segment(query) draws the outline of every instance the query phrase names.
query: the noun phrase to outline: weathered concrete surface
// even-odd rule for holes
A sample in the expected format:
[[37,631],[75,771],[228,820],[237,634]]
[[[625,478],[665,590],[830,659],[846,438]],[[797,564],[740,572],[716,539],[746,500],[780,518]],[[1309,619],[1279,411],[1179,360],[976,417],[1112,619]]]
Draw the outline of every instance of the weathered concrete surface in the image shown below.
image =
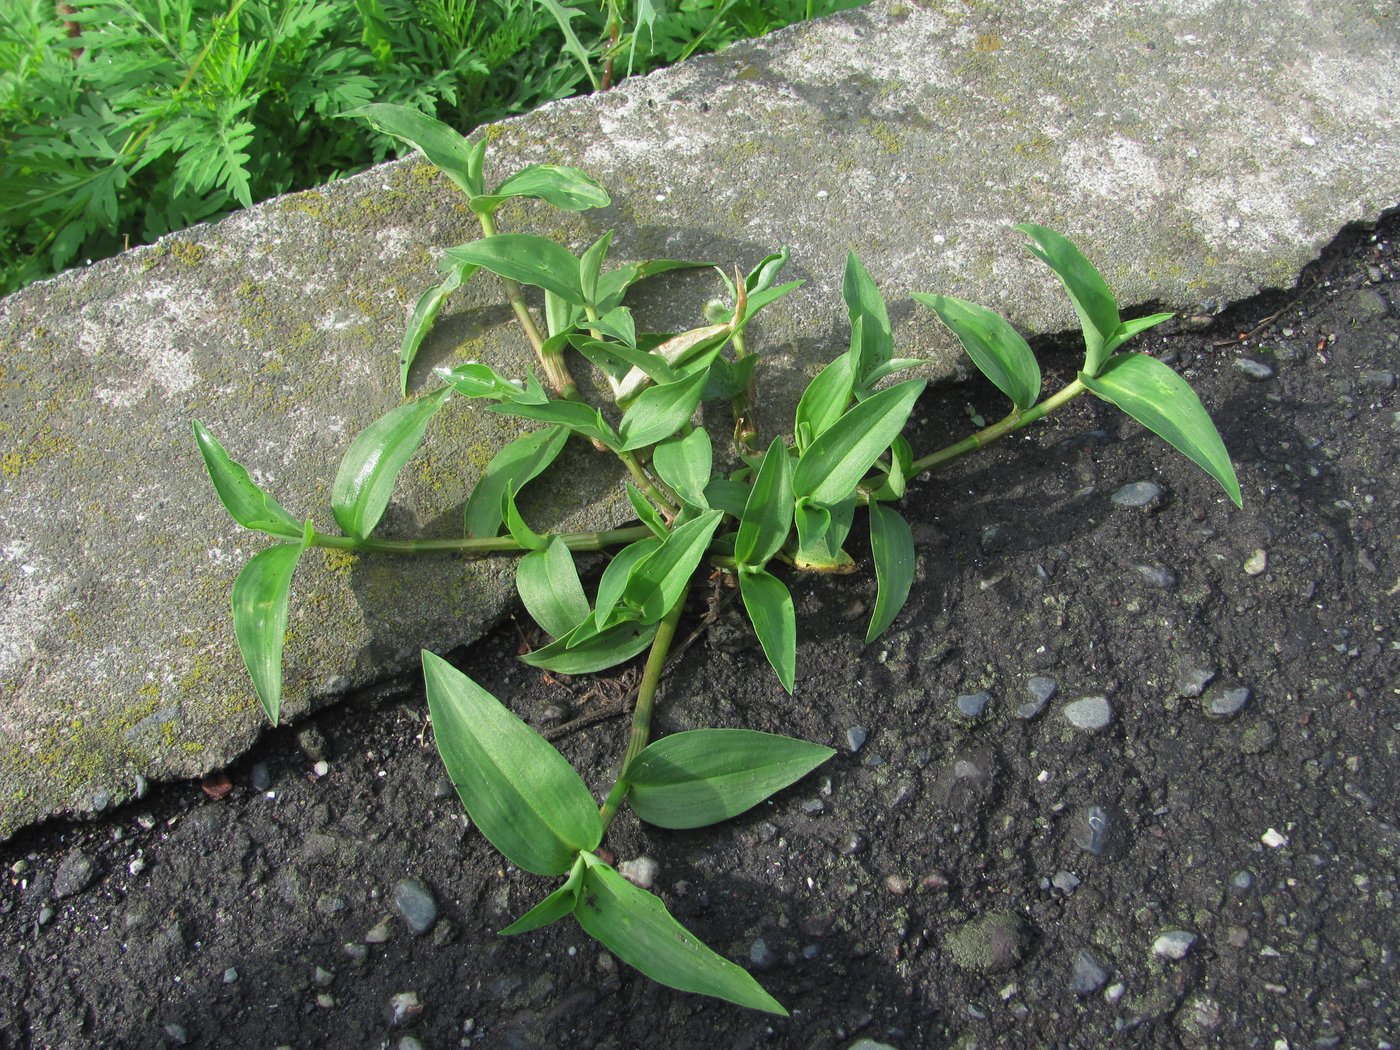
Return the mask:
[[[1390,2],[1113,0],[1089,6],[1033,0],[1014,5],[881,4],[627,85],[607,97],[563,103],[495,129],[494,172],[538,160],[583,164],[615,194],[610,210],[562,218],[529,206],[509,210],[503,227],[565,236],[576,247],[613,225],[619,255],[702,257],[745,266],[785,242],[809,287],[772,310],[756,337],[771,356],[764,378],[785,397],[846,339],[839,293],[842,258],[854,246],[887,292],[901,350],[929,357],[935,376],[954,370],[948,342],[906,298],[909,290],[949,292],[999,307],[1026,331],[1060,330],[1073,320],[1053,281],[1018,248],[1008,225],[1025,219],[1057,226],[1078,240],[1107,273],[1123,302],[1197,310],[1285,282],[1348,222],[1369,220],[1400,199],[1400,19]],[[409,305],[433,273],[433,249],[470,238],[470,223],[450,186],[412,159],[313,193],[296,195],[28,290],[0,302],[0,838],[47,814],[90,811],[130,796],[136,777],[193,776],[236,757],[263,725],[237,655],[226,606],[232,577],[263,541],[233,528],[217,505],[193,448],[189,420],[200,417],[289,509],[329,527],[328,489],[350,436],[395,403],[393,357]],[[400,564],[316,555],[306,557],[296,579],[286,667],[288,717],[414,662],[418,647],[446,648],[472,639],[509,601],[508,566],[439,559]],[[456,404],[435,423],[430,449],[408,468],[382,534],[451,534],[475,475],[498,438],[487,415]],[[519,373],[521,345],[485,279],[449,306],[425,358],[480,357]],[[561,472],[586,504],[570,525],[619,520],[616,478],[585,452]],[[650,310],[655,326],[689,324],[712,284],[695,274],[665,281]]]

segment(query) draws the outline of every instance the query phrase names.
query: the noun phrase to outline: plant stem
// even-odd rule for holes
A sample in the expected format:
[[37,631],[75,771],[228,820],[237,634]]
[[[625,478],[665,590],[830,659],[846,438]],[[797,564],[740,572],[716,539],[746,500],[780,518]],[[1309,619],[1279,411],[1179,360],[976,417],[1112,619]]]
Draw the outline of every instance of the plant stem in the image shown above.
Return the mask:
[[1060,391],[1023,412],[1015,410],[1001,420],[953,444],[914,461],[910,470],[911,476],[935,469],[961,456],[980,449],[1009,434],[1018,431],[1064,405],[1087,390],[1082,383],[1077,378]]
[[676,603],[661,621],[651,646],[633,711],[628,745],[619,769],[617,780],[600,809],[600,816],[604,833],[610,825],[627,793],[626,776],[629,766],[649,742],[649,732],[655,696],[689,592],[688,583]]
[[[513,279],[502,277],[501,281],[515,316],[542,367],[548,383],[558,397],[565,400],[576,401],[580,400],[576,384],[560,351],[549,352],[545,350],[543,338],[525,299],[521,285]],[[491,237],[497,233],[493,214],[483,213],[477,216],[484,236]]]
[[[322,548],[391,554],[452,553],[479,556],[500,553],[525,553],[525,549],[509,536],[482,538],[450,539],[411,539],[401,540],[345,537],[327,535],[317,532],[312,534],[311,545]],[[572,551],[596,551],[626,544],[653,535],[645,525],[624,528],[595,532],[555,534]]]
[[674,518],[678,512],[679,497],[663,482],[658,479],[654,479],[645,471],[635,453],[628,451],[620,451],[616,454],[629,471],[643,493],[656,505],[658,510],[667,518],[668,522]]
[[[757,446],[757,422],[753,406],[756,401],[756,376],[751,372],[746,389],[732,399],[732,413],[734,421],[733,438],[741,454],[758,455],[762,452]],[[731,339],[735,352],[736,362],[741,362],[749,355],[746,349],[742,331],[736,331]]]

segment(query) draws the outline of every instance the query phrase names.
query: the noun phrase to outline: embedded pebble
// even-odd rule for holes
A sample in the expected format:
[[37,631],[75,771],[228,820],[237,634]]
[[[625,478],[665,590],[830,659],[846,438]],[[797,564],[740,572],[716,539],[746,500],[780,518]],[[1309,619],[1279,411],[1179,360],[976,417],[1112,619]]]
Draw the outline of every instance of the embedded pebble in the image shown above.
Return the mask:
[[1178,578],[1174,572],[1163,566],[1143,564],[1133,566],[1138,575],[1149,585],[1158,589],[1170,591],[1177,586]]
[[380,944],[388,941],[392,935],[391,918],[386,916],[365,934],[363,939],[365,944]]
[[316,999],[317,1006],[322,1009],[331,1009],[336,1005],[334,997],[328,993],[323,992],[317,994]]
[[189,1037],[187,1029],[183,1026],[177,1023],[168,1023],[163,1026],[163,1031],[168,1041],[175,1045],[182,1046],[187,1045],[189,1041]]
[[1234,366],[1249,378],[1258,381],[1266,380],[1272,378],[1275,373],[1271,366],[1263,362],[1244,357],[1235,358]]
[[973,694],[959,695],[956,700],[957,709],[961,717],[970,720],[978,718],[984,713],[991,699],[990,694],[984,690]]
[[442,918],[434,926],[432,937],[432,942],[435,947],[441,947],[451,943],[456,938],[457,930],[455,925],[448,919]]
[[1178,694],[1185,698],[1193,698],[1201,696],[1207,686],[1213,681],[1217,674],[1216,670],[1212,668],[1193,666],[1180,668],[1177,677],[1177,686]]
[[1270,826],[1261,837],[1261,842],[1270,848],[1277,849],[1282,847],[1288,844],[1288,838]]
[[654,885],[659,871],[659,864],[653,859],[645,855],[635,859],[622,862],[617,867],[617,872],[630,882],[643,889],[649,889]]
[[398,1041],[397,1050],[424,1050],[424,1046],[420,1041],[413,1037],[409,1036],[405,1036]]
[[1106,808],[1096,805],[1090,805],[1075,815],[1079,825],[1073,837],[1076,844],[1082,849],[1094,855],[1102,854],[1107,845],[1111,827],[1111,815]]
[[1139,508],[1149,506],[1158,500],[1164,494],[1161,486],[1149,481],[1138,481],[1121,486],[1110,497],[1112,503],[1122,508]]
[[903,876],[896,874],[892,874],[885,879],[885,885],[888,892],[895,896],[901,896],[907,893],[911,889],[911,884],[909,880]]
[[84,891],[96,878],[99,869],[96,861],[80,850],[74,850],[66,854],[60,863],[55,877],[52,891],[54,896],[58,898],[68,897]]
[[400,992],[391,997],[387,1011],[389,1023],[394,1027],[409,1025],[415,1022],[423,1012],[424,1006],[415,992]]
[[1231,879],[1231,885],[1237,890],[1242,892],[1251,889],[1254,883],[1254,874],[1246,869],[1235,872]]
[[1051,877],[1051,885],[1066,895],[1070,894],[1081,884],[1081,880],[1071,872],[1060,870]]
[[415,934],[422,935],[431,930],[438,917],[438,906],[430,890],[418,879],[404,879],[395,884],[393,891],[393,903],[396,910]]
[[40,910],[37,919],[39,925],[44,926],[53,919],[55,913],[52,907],[45,905]]
[[146,862],[142,857],[138,856],[129,862],[128,867],[129,874],[133,876],[138,876],[143,872],[146,866]]
[[329,774],[330,768],[329,763],[324,760],[318,760],[312,767],[314,775],[318,778],[324,777]]
[[814,798],[805,800],[800,804],[801,811],[809,816],[815,817],[824,813],[825,807],[823,802],[819,799]]
[[1074,961],[1071,979],[1071,990],[1075,995],[1084,996],[1095,994],[1107,981],[1110,973],[1089,951],[1081,949],[1077,954]]
[[1265,549],[1255,549],[1243,563],[1243,571],[1250,576],[1259,576],[1267,570],[1268,564],[1268,555]]
[[1243,686],[1238,686],[1213,690],[1203,699],[1203,707],[1207,715],[1216,719],[1225,720],[1235,717],[1248,703],[1252,695],[1251,688]]
[[103,789],[98,791],[93,795],[92,804],[92,808],[95,813],[101,813],[108,809],[112,801],[112,796],[110,791]]
[[1163,933],[1156,938],[1152,946],[1152,953],[1159,957],[1175,961],[1183,959],[1190,951],[1197,939],[1195,934],[1182,930],[1171,930]]
[[1029,721],[1039,716],[1049,702],[1058,693],[1058,683],[1052,678],[1037,675],[1027,680],[1026,687],[1031,699],[1018,706],[1015,712],[1016,717]]
[[317,913],[326,916],[332,916],[344,912],[347,908],[347,904],[344,899],[337,896],[327,894],[319,896],[314,907]]
[[1363,372],[1358,378],[1357,382],[1360,387],[1383,390],[1393,390],[1396,385],[1396,374],[1392,371],[1387,370],[1383,371],[1371,371]]
[[299,730],[296,735],[296,743],[306,757],[314,762],[325,760],[331,757],[331,751],[328,743],[323,733],[314,725]]
[[864,745],[868,738],[868,730],[864,726],[856,725],[849,728],[846,733],[846,737],[849,749],[853,753],[858,753]]
[[134,780],[135,789],[134,796],[136,800],[141,800],[145,798],[149,791],[149,783],[147,778],[143,775],[137,774]]
[[260,762],[253,765],[250,771],[250,778],[251,786],[257,791],[262,792],[270,789],[272,782],[270,770],[266,763]]
[[440,776],[435,781],[433,789],[433,798],[438,799],[452,797],[457,793],[451,779],[445,776]]
[[369,952],[368,948],[365,944],[353,942],[347,942],[342,947],[342,951],[350,960],[352,964],[357,966],[362,965],[366,962]]
[[223,983],[227,985],[235,984],[239,979],[239,973],[235,967],[229,967],[224,971],[223,978]]
[[334,974],[320,966],[317,966],[314,971],[313,979],[315,984],[319,987],[324,988],[328,987],[334,982]]
[[1019,963],[1025,952],[1029,932],[1019,916],[1009,913],[988,913],[961,925],[947,938],[946,947],[954,963],[964,970],[983,973],[998,973],[1010,970]]
[[1062,712],[1064,718],[1073,726],[1078,729],[1091,732],[1096,732],[1107,727],[1113,721],[1113,711],[1106,697],[1101,695],[1081,698],[1066,705]]
[[1010,533],[1004,524],[995,523],[983,529],[980,539],[980,545],[983,551],[990,553],[1003,548],[1010,539]]
[[1277,731],[1272,724],[1267,721],[1262,721],[1251,725],[1242,732],[1239,743],[1240,749],[1243,753],[1253,755],[1262,754],[1268,751],[1275,743],[1277,739]]
[[749,950],[749,961],[755,969],[762,970],[770,969],[777,961],[776,955],[769,947],[764,938],[758,937],[752,943]]

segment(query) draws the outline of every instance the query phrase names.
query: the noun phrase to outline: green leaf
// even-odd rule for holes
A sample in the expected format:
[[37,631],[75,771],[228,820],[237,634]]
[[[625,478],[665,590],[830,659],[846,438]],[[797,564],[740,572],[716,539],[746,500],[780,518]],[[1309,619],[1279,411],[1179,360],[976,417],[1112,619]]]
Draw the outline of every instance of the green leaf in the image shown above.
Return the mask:
[[[794,432],[802,434],[801,450],[805,450],[806,445],[835,423],[845,411],[854,394],[856,354],[847,353],[839,356],[829,363],[808,385],[801,396],[795,414]],[[863,321],[858,319],[852,323],[853,343],[858,340]]]
[[415,305],[402,341],[399,354],[401,394],[407,396],[409,371],[423,340],[434,323],[442,305],[448,295],[473,276],[477,267],[458,264],[451,267],[443,281],[423,293]]
[[471,362],[449,368],[439,368],[434,372],[457,393],[468,398],[504,401],[519,404],[544,404],[548,399],[532,373],[527,373],[526,383],[519,386],[500,375],[487,365]]
[[516,586],[521,599],[530,615],[547,633],[556,638],[565,636],[592,614],[569,548],[561,538],[555,536],[544,550],[531,551],[521,559],[516,571]]
[[376,420],[353,441],[341,461],[332,489],[332,508],[336,521],[348,536],[363,539],[373,531],[389,502],[399,473],[421,444],[428,424],[453,391],[449,386],[400,406]]
[[629,308],[618,306],[590,323],[590,327],[600,335],[613,338],[627,347],[636,349],[637,337],[634,319]]
[[1034,241],[1027,249],[1055,272],[1064,286],[1080,319],[1086,350],[1084,372],[1097,376],[1108,355],[1107,345],[1119,325],[1119,314],[1114,297],[1098,271],[1071,241],[1055,231],[1038,225],[1023,223],[1014,227]]
[[502,495],[502,516],[511,537],[520,547],[530,551],[543,551],[549,544],[549,539],[533,530],[524,520],[520,514],[515,499],[515,488],[507,485]]
[[867,377],[891,358],[893,350],[891,327],[883,297],[856,254],[852,252],[848,254],[843,281],[843,295],[851,323],[861,322],[858,359],[854,373],[857,388],[864,392],[872,381]]
[[524,663],[562,674],[574,675],[594,672],[615,666],[637,655],[650,644],[657,631],[657,624],[643,624],[634,620],[620,622],[599,631],[591,618],[566,636],[520,657]]
[[253,481],[245,468],[229,457],[221,443],[196,419],[193,423],[194,435],[211,480],[223,505],[236,522],[244,527],[288,539],[298,540],[302,537],[303,526]]
[[1158,313],[1144,317],[1123,321],[1114,332],[1105,345],[1105,356],[1112,354],[1117,348],[1130,339],[1144,331],[1171,319],[1175,315],[1171,313]]
[[585,302],[589,304],[596,304],[599,277],[602,265],[608,253],[615,230],[608,230],[585,251],[580,259],[580,286]]
[[649,351],[614,342],[606,342],[588,337],[573,336],[569,342],[584,356],[613,380],[615,384],[633,368],[638,368],[657,383],[675,382],[681,377],[663,358]]
[[621,304],[631,286],[641,280],[666,272],[678,269],[709,267],[710,263],[688,260],[655,259],[625,265],[600,276],[597,287],[595,308],[600,312],[605,312]]
[[511,936],[526,933],[550,924],[572,913],[578,903],[582,886],[585,863],[582,853],[576,859],[564,884],[559,887],[521,917],[499,932],[501,936]]
[[1214,478],[1237,506],[1242,506],[1241,488],[1227,451],[1213,422],[1189,384],[1167,365],[1148,355],[1134,353],[1112,357],[1097,378],[1081,372],[1079,379],[1093,393],[1116,406],[1180,451]]
[[757,353],[751,353],[736,362],[730,362],[721,357],[717,357],[711,362],[709,376],[705,389],[702,393],[701,401],[730,400],[739,395],[747,392],[755,369],[762,359]]
[[650,387],[642,391],[624,414],[619,426],[623,451],[631,451],[654,444],[672,435],[690,420],[698,404],[708,375],[703,370],[676,382]]
[[784,584],[765,570],[745,570],[741,568],[739,582],[743,602],[765,654],[786,691],[792,694],[795,677],[795,647],[796,633],[795,610],[790,593]]
[[1041,387],[1041,374],[1033,352],[1023,337],[1000,315],[977,304],[950,296],[913,293],[912,298],[933,310],[958,339],[971,359],[987,378],[1022,411],[1029,409],[1038,399]]
[[580,902],[574,913],[582,929],[620,959],[660,984],[683,991],[707,995],[779,1016],[787,1016],[787,1011],[744,970],[713,952],[674,919],[658,898],[626,881],[617,872],[591,855],[585,857],[586,865]]
[[673,529],[660,547],[633,569],[623,598],[634,608],[640,611],[642,623],[655,624],[680,600],[689,579],[699,564],[722,517],[720,511],[709,511]]
[[661,539],[645,538],[636,541],[618,551],[604,570],[598,586],[595,616],[595,628],[602,630],[618,605],[626,588],[633,566],[656,550],[661,544]]
[[414,109],[390,103],[377,103],[340,113],[344,117],[362,117],[381,132],[404,141],[417,148],[438,168],[469,196],[480,195],[483,191],[480,156],[472,156],[476,148],[464,137],[443,123]]
[[584,315],[583,307],[566,301],[551,291],[546,290],[544,294],[546,327],[550,340],[571,334],[577,321]]
[[246,564],[236,579],[232,591],[232,612],[236,638],[261,706],[274,726],[279,722],[282,679],[282,656],[287,626],[290,581],[306,544],[299,542],[278,544],[259,553]]
[[580,9],[563,6],[558,0],[536,0],[555,20],[564,37],[564,48],[580,65],[587,76],[594,92],[600,90],[600,83],[593,67],[593,55],[580,42],[571,25],[572,20],[584,14]]
[[781,437],[775,437],[764,456],[742,514],[735,546],[735,560],[742,566],[761,567],[778,552],[787,540],[793,524],[794,501],[790,460],[785,443]]
[[798,549],[794,556],[794,563],[800,570],[823,572],[842,573],[854,570],[854,561],[842,548],[853,518],[855,502],[853,496],[830,508],[805,498],[796,501],[794,518],[798,534]]
[[597,181],[578,168],[534,163],[504,180],[492,193],[475,196],[470,203],[472,210],[480,214],[494,213],[501,203],[511,198],[529,198],[538,199],[564,211],[576,212],[608,206],[611,202],[609,195]]
[[903,498],[908,480],[912,472],[914,457],[910,443],[901,435],[892,442],[890,462],[884,483],[870,495],[872,500],[898,500]]
[[626,485],[626,492],[629,500],[640,522],[648,527],[658,539],[665,540],[670,531],[660,513],[650,501],[630,480]]
[[705,494],[707,505],[712,508],[720,510],[737,520],[741,518],[746,507],[751,488],[744,483],[723,477],[715,477],[706,485]]
[[628,804],[642,821],[669,829],[686,829],[713,825],[738,815],[803,777],[836,754],[832,749],[797,739],[744,729],[706,729],[677,733],[649,744],[627,768],[626,779],[630,786]]
[[686,437],[674,437],[657,444],[652,454],[652,465],[658,476],[690,505],[699,510],[709,509],[704,490],[710,480],[713,463],[712,443],[708,433],[703,427],[697,427]]
[[602,829],[596,802],[577,773],[550,744],[479,685],[439,657],[425,650],[422,654],[426,691],[437,749],[471,819],[495,848],[520,869],[542,875],[559,875],[571,870],[580,851],[594,849],[601,840]]
[[456,262],[479,266],[505,278],[552,292],[568,302],[582,306],[584,299],[579,281],[579,260],[572,253],[552,240],[531,234],[503,233],[447,249],[446,256]]
[[488,410],[501,414],[561,425],[591,440],[595,438],[614,450],[621,448],[621,440],[596,409],[580,402],[558,401],[549,401],[542,404],[501,404],[488,406]]
[[925,386],[925,380],[909,380],[874,394],[852,408],[827,430],[815,438],[801,456],[793,475],[793,493],[830,506],[852,496],[862,478],[902,429]]
[[899,513],[873,500],[869,505],[871,551],[877,578],[877,596],[866,638],[867,645],[886,630],[898,615],[907,600],[915,576],[915,550],[910,527]]
[[465,510],[465,530],[467,537],[496,537],[503,520],[503,497],[507,488],[517,491],[547,468],[555,459],[566,444],[569,430],[561,426],[552,426],[527,434],[508,443],[492,459],[468,499]]

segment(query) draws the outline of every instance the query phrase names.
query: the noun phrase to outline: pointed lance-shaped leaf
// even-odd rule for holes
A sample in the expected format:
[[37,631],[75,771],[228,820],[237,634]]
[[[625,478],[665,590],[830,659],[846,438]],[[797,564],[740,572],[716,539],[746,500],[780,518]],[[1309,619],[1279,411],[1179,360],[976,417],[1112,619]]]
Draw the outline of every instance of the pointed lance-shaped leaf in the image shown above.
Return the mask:
[[286,539],[301,539],[303,526],[274,499],[252,480],[246,468],[228,456],[223,446],[199,420],[192,423],[194,435],[211,480],[224,507],[237,523],[246,528],[264,532]]
[[552,240],[531,234],[501,233],[447,249],[446,256],[456,262],[475,265],[517,282],[551,291],[567,302],[582,306],[584,301],[579,279],[579,260],[569,251]]
[[416,303],[411,315],[402,340],[399,354],[401,395],[408,396],[408,378],[411,366],[424,339],[434,323],[447,296],[474,275],[478,267],[462,264],[453,264],[442,281],[422,294]]
[[915,574],[915,551],[910,527],[898,512],[872,499],[869,505],[871,550],[877,578],[877,596],[866,638],[867,645],[881,634],[895,619],[907,600]]
[[856,386],[863,391],[868,387],[870,374],[890,359],[893,351],[892,331],[883,297],[856,254],[852,251],[847,258],[843,282],[843,295],[852,325],[858,319],[862,322],[859,347],[859,355],[855,371]]
[[792,694],[795,678],[795,644],[796,634],[795,611],[790,592],[782,582],[762,568],[739,572],[739,584],[745,607],[764,652],[785,690]]
[[279,722],[282,684],[282,660],[288,617],[290,582],[305,545],[304,541],[296,543],[280,543],[259,553],[246,564],[236,579],[232,591],[232,615],[238,645],[263,710],[274,726]]
[[1242,506],[1241,488],[1227,451],[1213,422],[1189,384],[1165,363],[1147,355],[1133,353],[1112,357],[1097,378],[1081,372],[1079,379],[1090,391],[1119,408],[1184,454],[1214,478],[1236,506]]
[[778,552],[787,540],[793,524],[794,502],[791,474],[791,463],[785,443],[781,437],[775,437],[765,454],[743,510],[735,543],[735,559],[742,566],[761,567]]
[[902,429],[925,386],[925,380],[909,380],[874,394],[850,409],[807,447],[794,470],[793,487],[795,494],[823,504],[833,505],[852,496],[862,478]]
[[438,751],[471,819],[491,843],[517,867],[540,875],[559,875],[571,870],[580,851],[595,849],[603,834],[596,803],[576,771],[551,745],[479,685],[433,653],[422,652],[428,702]]
[[341,461],[332,489],[332,509],[337,522],[348,536],[363,539],[373,531],[387,506],[400,472],[421,444],[429,422],[453,393],[449,386],[395,408],[374,422],[353,440]]
[[493,213],[504,200],[515,198],[530,198],[542,200],[561,210],[575,212],[608,206],[611,202],[609,195],[597,181],[578,168],[543,164],[532,164],[504,180],[492,193],[475,196],[470,203],[472,210],[480,214]]
[[794,432],[802,436],[801,449],[835,423],[847,409],[854,395],[860,333],[864,322],[858,317],[852,324],[852,350],[835,358],[811,381],[801,395],[796,411]]
[[713,463],[713,448],[708,432],[702,427],[697,427],[686,437],[674,437],[657,444],[652,453],[652,465],[659,477],[693,507],[700,510],[709,509],[704,494],[705,486],[710,482]]
[[468,499],[465,510],[465,530],[467,536],[485,538],[496,536],[503,521],[503,497],[507,487],[517,492],[551,464],[565,445],[569,431],[564,426],[552,426],[527,434],[507,444],[493,457]]
[[555,536],[544,550],[535,550],[525,555],[517,566],[516,577],[517,590],[528,613],[553,638],[565,636],[592,614],[569,548],[561,537]]
[[1035,404],[1041,390],[1041,374],[1034,355],[1024,338],[1000,315],[980,305],[951,296],[913,293],[912,298],[934,310],[940,319],[958,339],[978,369],[1021,410],[1025,411]]
[[640,611],[642,622],[652,624],[659,622],[680,599],[691,576],[698,566],[722,517],[721,511],[712,510],[672,529],[660,547],[633,568],[623,596],[628,604]]
[[576,859],[564,884],[559,887],[518,919],[498,932],[503,936],[511,936],[526,933],[550,924],[572,913],[577,905],[582,887],[585,862],[582,853]]
[[744,729],[706,729],[676,733],[649,744],[628,767],[626,776],[630,789],[627,802],[640,819],[660,827],[680,829],[708,826],[736,816],[800,779],[835,754],[832,749],[802,740]]
[[713,952],[673,918],[658,898],[623,879],[616,871],[590,854],[585,856],[586,868],[580,902],[574,913],[582,929],[618,957],[658,983],[683,991],[707,995],[769,1013],[787,1017],[787,1011],[744,970]]
[[404,141],[417,148],[438,168],[470,197],[483,193],[481,179],[481,161],[478,148],[456,131],[432,117],[408,107],[387,103],[376,103],[340,113],[341,117],[362,117],[381,132]]
[[1080,319],[1086,350],[1084,372],[1097,375],[1108,355],[1107,344],[1120,323],[1116,301],[1100,273],[1070,240],[1052,229],[1024,222],[1014,227],[1033,241],[1028,250],[1055,272],[1065,288]]
[[660,546],[662,540],[655,538],[645,538],[636,541],[617,552],[603,572],[598,585],[595,614],[595,625],[599,631],[605,627],[622,598],[633,566],[639,561],[649,555]]
[[575,628],[573,632],[521,657],[521,661],[529,665],[562,674],[573,675],[591,673],[613,667],[635,657],[650,644],[658,629],[657,623],[645,624],[635,620],[624,620],[599,631],[593,620],[589,619]]

